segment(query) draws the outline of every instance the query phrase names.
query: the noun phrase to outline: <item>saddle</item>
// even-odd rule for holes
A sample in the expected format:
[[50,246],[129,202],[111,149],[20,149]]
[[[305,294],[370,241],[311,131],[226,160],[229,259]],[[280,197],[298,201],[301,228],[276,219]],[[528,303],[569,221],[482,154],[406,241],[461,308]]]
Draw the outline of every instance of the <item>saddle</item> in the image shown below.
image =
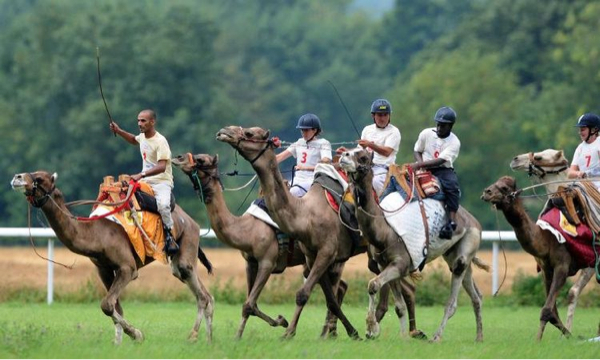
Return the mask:
[[[107,218],[122,226],[126,232],[138,257],[144,264],[148,256],[167,264],[167,260],[163,250],[164,246],[164,235],[161,217],[157,210],[157,206],[152,189],[149,184],[139,181],[140,189],[133,194],[124,210],[114,214]],[[100,185],[97,201],[101,203],[93,208],[92,214],[101,215],[114,210],[113,204],[123,202],[128,196],[130,176],[121,174],[116,182],[113,176],[106,176]],[[171,212],[175,206],[174,197],[171,196]],[[173,236],[177,237],[176,226],[173,230]]]
[[445,196],[437,178],[430,171],[424,170],[412,171],[407,164],[400,165],[392,164],[389,168],[380,199],[381,201],[386,196],[393,192],[399,192],[405,200],[418,198],[415,193],[415,189],[421,199],[430,198],[441,201],[445,201]]

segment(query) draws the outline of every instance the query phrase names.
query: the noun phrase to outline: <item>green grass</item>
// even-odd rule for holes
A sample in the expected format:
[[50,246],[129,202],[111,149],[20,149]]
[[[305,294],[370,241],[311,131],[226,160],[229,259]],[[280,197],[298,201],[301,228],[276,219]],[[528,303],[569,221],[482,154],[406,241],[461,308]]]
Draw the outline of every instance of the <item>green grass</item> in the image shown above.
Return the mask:
[[[103,314],[97,304],[56,303],[52,305],[11,303],[0,303],[0,357],[5,358],[598,358],[600,343],[586,343],[579,339],[595,336],[599,318],[597,308],[577,309],[574,336],[570,339],[563,339],[552,325],[548,325],[542,343],[535,342],[540,309],[532,307],[513,307],[493,306],[483,309],[484,343],[475,343],[474,315],[470,306],[461,306],[446,327],[442,343],[434,344],[399,336],[399,326],[394,314],[389,312],[382,325],[382,334],[378,339],[366,341],[349,340],[340,324],[340,336],[336,339],[320,340],[319,336],[325,313],[324,306],[308,304],[300,320],[296,337],[290,340],[280,340],[284,328],[272,328],[254,316],[249,320],[243,339],[239,341],[234,340],[241,313],[240,305],[216,304],[214,319],[214,337],[212,345],[206,343],[204,323],[197,343],[189,343],[186,339],[195,317],[195,306],[191,303],[152,303],[124,302],[126,319],[145,333],[144,343],[135,343],[125,336],[121,346],[113,346],[111,342],[114,334],[111,320]],[[442,319],[443,307],[417,307],[418,327],[431,337]],[[345,313],[363,337],[365,329],[365,306],[344,306]],[[271,315],[283,314],[289,321],[293,312],[293,304],[279,305],[263,305],[261,309]]]

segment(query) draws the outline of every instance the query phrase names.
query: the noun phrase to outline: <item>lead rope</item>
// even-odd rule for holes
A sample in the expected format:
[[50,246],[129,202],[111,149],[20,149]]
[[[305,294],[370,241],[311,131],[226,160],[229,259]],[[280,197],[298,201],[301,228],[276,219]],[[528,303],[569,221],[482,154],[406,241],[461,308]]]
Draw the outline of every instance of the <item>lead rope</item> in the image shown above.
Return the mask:
[[498,231],[498,235],[500,242],[500,247],[501,247],[505,265],[503,278],[498,288],[494,294],[492,295],[495,297],[497,296],[499,292],[507,277],[507,260],[505,250],[502,239],[499,223],[499,221],[498,212],[496,208],[496,222]]
[[31,233],[31,204],[28,203],[28,227],[30,243],[33,249],[35,254],[39,257],[54,264],[56,264],[64,267],[70,270],[72,270],[75,263],[75,260],[71,266],[66,265],[47,258],[39,254],[37,251],[33,237]]
[[600,258],[598,253],[597,246],[600,245],[600,241],[598,241],[596,234],[597,233],[593,233],[592,246],[595,256],[595,265],[594,267],[596,279],[599,283],[600,281]]

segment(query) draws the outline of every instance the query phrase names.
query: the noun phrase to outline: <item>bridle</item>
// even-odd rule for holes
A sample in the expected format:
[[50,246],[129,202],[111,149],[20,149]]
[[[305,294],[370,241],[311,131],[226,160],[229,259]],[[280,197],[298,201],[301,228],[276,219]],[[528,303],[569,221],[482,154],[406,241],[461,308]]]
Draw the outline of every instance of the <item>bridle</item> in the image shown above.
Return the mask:
[[561,167],[555,170],[546,170],[541,166],[552,166],[550,165],[541,164],[537,164],[533,152],[529,152],[529,162],[528,173],[527,171],[529,177],[534,176],[534,175],[541,179],[542,179],[548,174],[558,174],[564,171],[569,167],[566,163]]
[[[32,181],[32,186],[31,190],[25,190],[25,196],[27,197],[27,201],[33,206],[37,208],[40,208],[45,205],[50,198],[53,192],[55,191],[56,187],[53,185],[51,189],[48,191],[42,187],[37,179],[35,179],[31,173],[26,173],[31,177]],[[42,196],[36,198],[36,192],[41,192]]]
[[[189,164],[193,166],[193,170],[191,173],[187,174],[191,181],[193,185],[194,189],[201,201],[205,203],[209,203],[211,199],[212,194],[209,190],[208,184],[213,179],[218,181],[223,190],[223,186],[220,177],[217,171],[215,176],[214,174],[216,169],[218,168],[216,164],[211,165],[207,166],[201,166],[195,162],[191,153],[187,153],[188,160]],[[205,178],[204,183],[199,176],[199,171],[207,175]]]
[[274,149],[281,146],[281,140],[277,137],[273,137],[269,139],[265,140],[261,140],[249,139],[245,137],[241,137],[238,141],[235,147],[239,152],[239,146],[242,141],[257,143],[264,143],[266,144],[264,148],[251,160],[247,159],[242,153],[242,155],[252,166],[270,147]]

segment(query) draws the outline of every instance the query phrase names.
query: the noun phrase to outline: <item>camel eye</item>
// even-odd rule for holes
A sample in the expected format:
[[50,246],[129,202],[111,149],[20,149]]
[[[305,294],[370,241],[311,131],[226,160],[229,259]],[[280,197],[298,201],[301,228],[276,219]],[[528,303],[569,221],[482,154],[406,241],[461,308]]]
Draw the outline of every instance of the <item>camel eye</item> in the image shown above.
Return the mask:
[[253,137],[253,133],[249,131],[245,131],[244,134],[245,137],[247,138],[251,138]]

